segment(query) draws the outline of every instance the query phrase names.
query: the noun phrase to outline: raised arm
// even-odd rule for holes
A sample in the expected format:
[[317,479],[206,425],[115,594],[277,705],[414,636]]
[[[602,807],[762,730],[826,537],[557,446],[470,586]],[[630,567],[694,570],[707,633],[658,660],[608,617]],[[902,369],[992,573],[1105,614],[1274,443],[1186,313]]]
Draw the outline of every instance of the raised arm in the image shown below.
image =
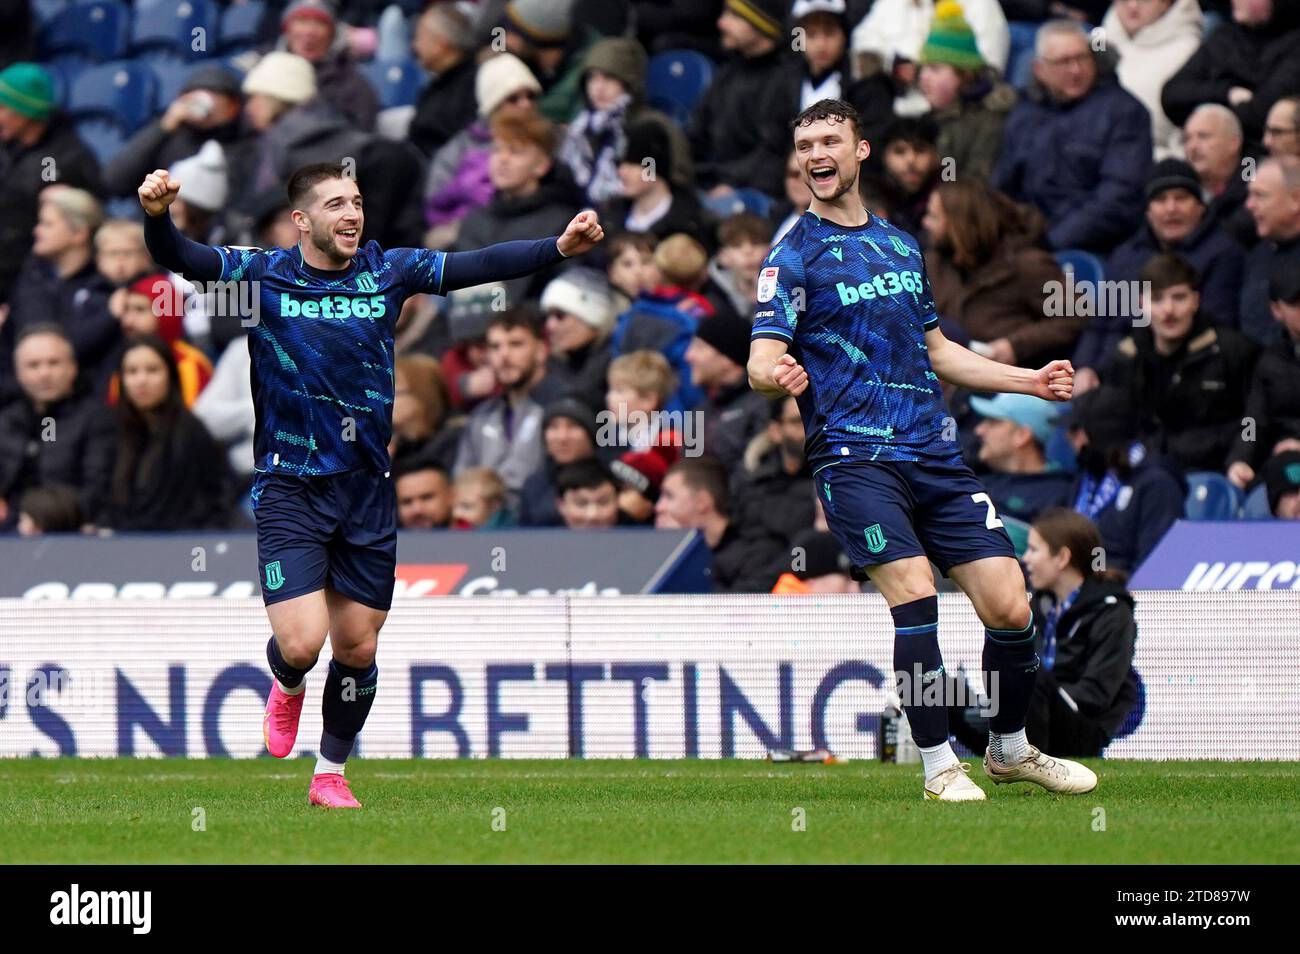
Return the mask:
[[490,281],[502,281],[526,275],[589,250],[602,240],[604,234],[595,212],[585,211],[575,216],[562,235],[531,241],[513,241],[500,243],[477,250],[446,254],[440,291],[445,293],[460,288],[470,287]]
[[166,170],[159,169],[147,175],[138,192],[141,204],[147,214],[144,228],[147,248],[154,261],[168,270],[183,274],[190,279],[213,281],[222,279],[223,261],[220,254],[214,248],[188,239],[177,230],[170,216],[169,207],[179,192],[181,184],[170,178]]
[[925,333],[926,344],[934,372],[941,380],[970,390],[1029,394],[1051,401],[1069,401],[1073,392],[1073,368],[1068,360],[1056,360],[1037,370],[1025,369],[993,361],[947,339],[937,327]]

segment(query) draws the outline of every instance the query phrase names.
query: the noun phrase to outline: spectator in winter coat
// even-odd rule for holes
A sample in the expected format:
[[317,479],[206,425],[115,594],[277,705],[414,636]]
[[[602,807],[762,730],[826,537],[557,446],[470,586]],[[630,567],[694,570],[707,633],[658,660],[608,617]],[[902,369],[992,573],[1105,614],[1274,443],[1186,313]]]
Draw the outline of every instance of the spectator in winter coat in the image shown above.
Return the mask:
[[738,317],[719,314],[701,320],[684,358],[690,368],[693,383],[704,391],[704,397],[694,408],[703,425],[703,452],[717,459],[732,472],[739,467],[745,450],[751,440],[765,428],[770,416],[769,399],[750,388],[747,370],[751,325]]
[[[1112,253],[1106,264],[1106,280],[1116,282],[1137,282],[1142,269],[1155,255],[1175,253],[1192,265],[1200,276],[1199,294],[1202,309],[1215,324],[1236,328],[1245,251],[1207,210],[1199,180],[1194,169],[1183,160],[1165,159],[1156,164],[1147,183],[1146,224]],[[1114,315],[1098,314],[1090,318],[1072,358],[1076,371],[1076,391],[1096,386],[1096,376],[1122,338],[1130,332],[1135,314]]]
[[72,342],[58,325],[50,323],[30,325],[18,339],[13,372],[21,389],[21,396],[0,410],[0,527],[11,527],[19,515],[16,508],[22,495],[32,488],[63,484],[75,489],[79,510],[86,522],[98,521],[108,497],[117,441],[112,415],[99,397],[91,394],[79,378]]
[[408,138],[427,157],[432,157],[443,145],[473,122],[476,116],[475,81],[477,66],[472,56],[475,46],[473,26],[468,16],[454,4],[429,4],[417,20],[412,41],[412,51],[423,68],[434,76],[420,94],[408,131]]
[[600,406],[606,389],[606,374],[611,358],[610,336],[616,316],[608,284],[602,273],[579,265],[564,271],[546,285],[541,297],[547,340],[550,352],[563,368],[569,392],[590,406]]
[[995,186],[1017,200],[1035,205],[1047,218],[1046,244],[1052,249],[1078,248],[1105,253],[1129,236],[1139,224],[1143,183],[1147,178],[1152,152],[1150,116],[1140,102],[1119,86],[1112,74],[1103,73],[1081,26],[1070,21],[1053,21],[1041,27],[1037,36],[1034,76],[1028,95],[1013,111],[1005,127],[1003,150],[992,180]]
[[937,144],[939,132],[934,120],[929,115],[917,118],[907,117],[896,120],[886,131],[880,142],[887,189],[891,191],[892,223],[914,236],[921,235],[921,222],[926,213],[930,196],[940,180],[942,172]]
[[1208,36],[1187,63],[1167,81],[1161,96],[1165,112],[1175,123],[1182,123],[1198,105],[1212,103],[1229,107],[1236,113],[1249,140],[1258,141],[1263,131],[1265,117],[1277,99],[1300,90],[1300,6],[1289,0],[1233,0],[1231,21],[1223,23]]
[[920,52],[919,89],[931,111],[930,116],[938,127],[937,150],[942,160],[958,178],[969,177],[987,180],[993,170],[1001,147],[1003,128],[1017,97],[1012,87],[1001,81],[981,56],[970,27],[956,4],[940,3],[929,37]]
[[[99,201],[87,191],[56,184],[43,193],[30,254],[10,292],[9,318],[0,328],[0,341],[13,342],[27,325],[54,321],[64,328],[75,348],[78,366],[95,392],[100,394],[111,373],[120,336],[117,323],[109,312],[108,301],[113,288],[96,268],[92,238],[104,219]],[[10,348],[0,343],[0,351],[12,355]]]
[[924,225],[930,241],[925,260],[937,311],[943,321],[960,329],[960,339],[972,341],[972,347],[997,361],[1031,367],[1069,354],[1081,330],[1077,319],[1049,313],[1047,304],[1052,283],[1059,287],[1065,278],[1053,256],[1035,244],[1042,225],[1036,213],[1016,205],[978,180],[960,178],[942,183],[931,193]]
[[373,130],[379,109],[378,98],[371,84],[352,62],[345,39],[338,33],[335,8],[331,0],[291,0],[281,18],[282,48],[307,60],[315,69],[317,90],[322,97],[357,127],[364,130]]
[[1253,247],[1257,240],[1253,221],[1245,205],[1248,194],[1248,170],[1255,167],[1243,154],[1243,135],[1240,122],[1230,109],[1216,104],[1205,104],[1192,112],[1183,129],[1183,142],[1187,159],[1199,176],[1209,214],[1244,247]]
[[519,59],[509,54],[500,54],[484,61],[478,68],[475,83],[478,119],[455,135],[434,154],[424,189],[426,223],[439,231],[438,237],[429,242],[429,247],[442,247],[455,242],[457,224],[471,211],[486,204],[492,198],[493,190],[489,170],[492,139],[490,122],[497,117],[513,116],[518,117],[536,116],[541,87],[536,78]]
[[815,517],[816,496],[805,454],[805,435],[802,418],[795,397],[769,401],[769,419],[765,429],[751,441],[744,454],[743,467],[732,473],[732,497],[737,523],[748,531],[779,540],[787,554],[800,534],[812,527]]
[[1254,179],[1250,184],[1247,208],[1254,220],[1259,241],[1247,257],[1241,297],[1241,330],[1260,345],[1270,345],[1276,338],[1276,330],[1268,300],[1268,283],[1279,270],[1300,269],[1300,156],[1282,156],[1269,159],[1260,164]]
[[1203,18],[1198,0],[1122,0],[1112,4],[1101,25],[1112,51],[1120,57],[1116,72],[1120,85],[1143,103],[1151,115],[1154,160],[1183,156],[1180,127],[1165,113],[1161,98],[1166,81],[1182,67],[1201,45],[1203,33]]
[[557,506],[556,476],[559,470],[567,465],[596,456],[596,414],[592,407],[573,397],[562,397],[547,404],[543,419],[544,465],[526,478],[520,495],[519,522],[521,526],[558,526],[565,522]]
[[1293,155],[1300,155],[1300,94],[1285,97],[1277,101],[1268,113],[1262,140],[1264,147],[1270,156]]
[[60,184],[85,189],[98,196],[104,193],[98,161],[76,134],[69,120],[57,111],[53,81],[47,69],[34,63],[18,62],[0,71],[0,181],[5,185],[0,190],[0,302],[5,301],[30,246],[42,191],[49,185],[48,170],[56,170]]
[[1230,453],[1242,429],[1242,420],[1257,354],[1257,346],[1232,329],[1214,325],[1209,316],[1200,310],[1199,277],[1194,268],[1176,256],[1161,254],[1143,268],[1138,279],[1150,290],[1144,309],[1150,317],[1149,326],[1137,328],[1123,340],[1100,375],[1104,384],[1125,394],[1142,416],[1142,437],[1148,446],[1163,454],[1186,471],[1226,471]]
[[1043,510],[1066,504],[1073,476],[1048,462],[1045,449],[1055,430],[1054,422],[1059,410],[1051,403],[1029,395],[1002,393],[989,398],[971,398],[971,409],[982,417],[974,431],[979,441],[978,463],[989,470],[980,477],[999,514],[1031,523]]
[[688,128],[700,186],[720,196],[737,188],[751,187],[773,196],[780,194],[783,165],[788,149],[788,120],[798,112],[796,95],[783,80],[786,74],[785,3],[781,0],[727,0],[717,23],[724,47],[732,56],[714,73],[712,81],[697,102]]

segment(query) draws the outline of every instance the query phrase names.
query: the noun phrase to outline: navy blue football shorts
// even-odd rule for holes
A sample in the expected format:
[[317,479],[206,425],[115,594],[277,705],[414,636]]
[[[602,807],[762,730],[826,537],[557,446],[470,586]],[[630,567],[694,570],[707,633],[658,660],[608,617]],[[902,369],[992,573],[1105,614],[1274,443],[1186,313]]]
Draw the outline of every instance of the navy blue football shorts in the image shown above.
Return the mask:
[[257,531],[259,575],[264,601],[268,605],[327,588],[374,609],[387,611],[391,607],[396,569],[396,500],[393,482],[380,471],[360,469],[336,474],[300,477],[273,473],[257,473],[251,493]]
[[951,567],[991,556],[1016,557],[1014,547],[979,480],[965,464],[941,465],[918,462],[845,461],[825,466],[816,473],[814,480],[829,526],[850,559],[857,579],[866,579],[865,568],[923,554],[935,563],[946,577]]

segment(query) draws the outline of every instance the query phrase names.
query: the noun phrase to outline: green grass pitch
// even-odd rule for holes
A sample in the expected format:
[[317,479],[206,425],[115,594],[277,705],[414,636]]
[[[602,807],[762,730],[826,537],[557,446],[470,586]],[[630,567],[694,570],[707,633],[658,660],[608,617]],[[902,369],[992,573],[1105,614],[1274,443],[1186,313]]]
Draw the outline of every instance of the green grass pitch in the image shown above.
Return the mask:
[[1102,778],[1098,790],[1083,796],[1054,796],[1028,785],[992,786],[975,763],[971,773],[990,795],[984,803],[947,804],[922,801],[919,767],[862,762],[839,765],[775,765],[754,761],[553,761],[483,760],[357,761],[348,768],[353,790],[366,807],[360,812],[328,812],[308,806],[305,792],[313,763],[306,760],[0,760],[0,863],[436,863],[440,862],[1037,863],[1300,863],[1300,799],[1295,798],[1300,763],[1180,762],[1089,762]]

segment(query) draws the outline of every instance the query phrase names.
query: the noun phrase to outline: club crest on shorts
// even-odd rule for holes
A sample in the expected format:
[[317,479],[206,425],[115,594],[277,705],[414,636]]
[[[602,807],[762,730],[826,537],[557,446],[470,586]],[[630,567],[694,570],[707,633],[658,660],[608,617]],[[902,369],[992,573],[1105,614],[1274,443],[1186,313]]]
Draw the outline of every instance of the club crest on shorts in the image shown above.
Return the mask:
[[282,570],[280,561],[275,561],[265,565],[265,580],[267,588],[272,591],[280,589],[285,581]]
[[884,550],[887,545],[887,542],[880,524],[876,524],[864,529],[864,534],[868,550],[873,554],[877,554]]
[[761,270],[757,286],[757,301],[763,303],[771,301],[776,293],[779,268],[775,266],[769,266]]

